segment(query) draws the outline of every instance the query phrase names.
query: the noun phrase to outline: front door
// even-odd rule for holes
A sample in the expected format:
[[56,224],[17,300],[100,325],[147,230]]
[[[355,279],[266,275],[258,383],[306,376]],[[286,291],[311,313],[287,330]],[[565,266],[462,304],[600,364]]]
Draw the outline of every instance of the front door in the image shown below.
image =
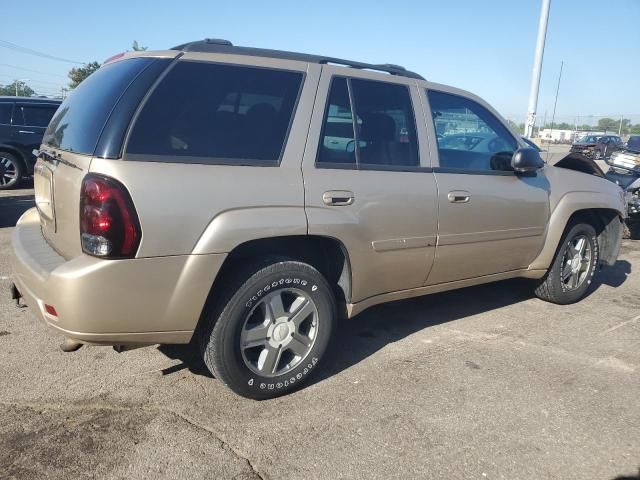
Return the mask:
[[426,131],[416,128],[416,119],[422,115],[418,93],[409,78],[395,77],[389,81],[380,81],[382,75],[363,71],[349,71],[349,78],[344,76],[345,69],[324,65],[303,163],[305,191],[305,206],[310,234],[337,238],[347,248],[352,272],[352,289],[350,302],[354,303],[379,294],[422,286],[433,261],[437,227],[436,188],[426,146]]
[[526,268],[538,254],[543,245],[546,225],[549,217],[549,184],[542,169],[533,176],[518,176],[511,168],[509,160],[520,144],[495,115],[478,101],[451,92],[428,90],[427,97],[435,137],[439,164],[434,169],[438,190],[439,220],[438,243],[434,265],[426,284],[437,284]]

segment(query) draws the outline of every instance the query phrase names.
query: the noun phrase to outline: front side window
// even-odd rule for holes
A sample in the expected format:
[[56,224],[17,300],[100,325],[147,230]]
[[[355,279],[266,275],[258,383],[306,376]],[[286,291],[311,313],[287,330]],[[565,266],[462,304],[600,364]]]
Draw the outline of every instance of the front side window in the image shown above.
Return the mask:
[[336,77],[332,82],[325,116],[318,160],[318,164],[347,164],[365,167],[385,166],[390,167],[419,167],[419,159],[415,121],[409,90],[406,86],[376,81]]
[[10,124],[11,122],[12,113],[13,109],[13,104],[11,103],[0,103],[0,124]]
[[484,171],[511,171],[511,158],[518,146],[517,142],[499,120],[485,108],[476,102],[464,97],[436,91],[427,91],[437,138],[440,167],[452,169]]
[[57,110],[57,106],[49,105],[20,105],[14,113],[14,124],[35,127],[46,127]]
[[126,151],[128,155],[166,156],[168,161],[191,161],[199,163],[264,164],[269,165],[279,162],[293,114],[304,74],[297,72],[231,65],[183,61],[170,71],[148,99],[131,132]]

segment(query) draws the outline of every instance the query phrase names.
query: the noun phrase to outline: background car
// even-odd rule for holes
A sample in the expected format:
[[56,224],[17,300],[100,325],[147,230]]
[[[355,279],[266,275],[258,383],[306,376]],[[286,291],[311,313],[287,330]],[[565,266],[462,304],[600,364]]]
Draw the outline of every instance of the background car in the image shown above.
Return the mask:
[[576,153],[581,153],[593,159],[598,160],[604,158],[608,158],[612,152],[622,147],[623,143],[622,139],[616,135],[588,135],[583,137],[573,144],[570,151]]
[[33,173],[33,167],[36,160],[32,152],[40,146],[46,127],[61,103],[57,100],[25,97],[0,97],[0,190],[12,188],[19,184],[22,178]]

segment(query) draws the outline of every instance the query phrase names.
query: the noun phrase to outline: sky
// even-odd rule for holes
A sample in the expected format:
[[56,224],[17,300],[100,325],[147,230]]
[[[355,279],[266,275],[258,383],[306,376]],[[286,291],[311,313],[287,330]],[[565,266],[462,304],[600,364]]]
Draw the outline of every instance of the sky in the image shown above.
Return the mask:
[[[395,63],[415,71],[431,81],[448,84],[471,91],[489,102],[504,116],[519,122],[525,122],[541,0],[393,0],[250,1],[184,0],[177,2],[138,0],[97,2],[72,0],[24,0],[20,2],[6,2],[2,9],[4,21],[0,36],[0,85],[24,78],[38,93],[55,94],[68,83],[67,72],[75,64],[26,54],[4,47],[2,41],[78,62],[103,61],[114,54],[131,48],[133,39],[150,49],[164,49],[189,41],[210,37],[227,39],[238,45],[313,53],[373,63]],[[577,123],[589,123],[588,115],[632,118],[632,123],[640,123],[640,0],[552,0],[538,104],[538,122],[547,114],[551,119],[560,65],[564,61],[556,119],[572,123],[575,116],[584,116]]]

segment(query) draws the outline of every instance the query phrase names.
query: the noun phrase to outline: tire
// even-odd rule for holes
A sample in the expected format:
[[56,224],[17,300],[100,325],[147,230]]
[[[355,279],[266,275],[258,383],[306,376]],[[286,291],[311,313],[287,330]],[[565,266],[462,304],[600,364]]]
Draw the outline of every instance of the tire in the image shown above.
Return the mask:
[[[565,234],[550,268],[535,290],[536,297],[557,304],[569,304],[577,302],[585,296],[591,284],[599,262],[599,248],[596,231],[591,225],[580,223],[572,226]],[[582,256],[578,258],[574,255],[582,244],[577,244],[582,238],[585,242],[583,252],[589,252],[588,259]]]
[[303,385],[318,368],[329,343],[337,318],[336,302],[331,288],[325,278],[314,268],[307,264],[295,261],[285,260],[247,270],[229,283],[229,288],[203,317],[204,325],[200,333],[200,343],[204,362],[212,374],[236,393],[244,397],[261,400],[287,394]]
[[636,240],[640,239],[640,220],[628,220],[624,222],[623,227],[623,239],[629,239]]
[[16,187],[21,181],[24,169],[22,161],[13,154],[6,152],[0,152],[0,190],[7,190]]
[[596,160],[600,160],[602,157],[602,153],[599,149],[595,149],[593,152],[593,159]]

